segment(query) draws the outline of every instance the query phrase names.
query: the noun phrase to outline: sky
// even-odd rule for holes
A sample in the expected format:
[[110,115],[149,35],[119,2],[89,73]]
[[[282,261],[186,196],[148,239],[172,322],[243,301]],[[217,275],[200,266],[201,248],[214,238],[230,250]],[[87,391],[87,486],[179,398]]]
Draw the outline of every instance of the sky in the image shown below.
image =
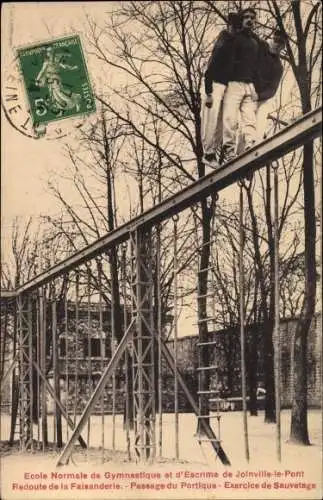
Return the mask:
[[[10,220],[15,216],[37,215],[41,212],[55,214],[58,208],[48,193],[46,186],[51,170],[57,171],[65,161],[62,150],[62,139],[52,140],[36,140],[26,137],[14,129],[2,113],[2,156],[1,160],[2,172],[2,216],[6,224],[10,224]],[[21,46],[80,31],[85,21],[85,12],[80,3],[69,4],[63,3],[23,3],[7,4],[3,5],[2,26],[3,66],[2,83],[6,77],[6,69],[12,61],[15,48]],[[93,1],[91,5],[91,14],[95,15],[98,9],[102,14],[102,6]],[[94,78],[93,68],[89,68],[92,78]],[[25,22],[28,15],[28,23]]]
[[[9,225],[14,216],[25,216],[43,214],[56,214],[59,208],[48,192],[47,183],[53,171],[58,173],[66,161],[63,152],[63,143],[66,139],[48,140],[44,139],[36,140],[26,137],[14,129],[2,113],[2,155],[1,159],[2,179],[2,218],[4,231]],[[3,66],[2,81],[5,86],[8,72],[10,72],[15,48],[46,40],[52,37],[58,37],[73,33],[81,33],[85,53],[89,49],[86,39],[83,34],[87,13],[95,20],[104,20],[104,13],[115,6],[115,2],[76,2],[72,3],[64,2],[51,3],[41,2],[37,3],[8,3],[3,5],[2,20],[2,38]],[[91,82],[96,90],[101,84],[98,78],[102,76],[102,66],[97,64],[97,60],[92,57],[87,57],[87,62],[91,78]],[[68,140],[73,142],[73,136]],[[68,122],[63,125],[68,127]]]

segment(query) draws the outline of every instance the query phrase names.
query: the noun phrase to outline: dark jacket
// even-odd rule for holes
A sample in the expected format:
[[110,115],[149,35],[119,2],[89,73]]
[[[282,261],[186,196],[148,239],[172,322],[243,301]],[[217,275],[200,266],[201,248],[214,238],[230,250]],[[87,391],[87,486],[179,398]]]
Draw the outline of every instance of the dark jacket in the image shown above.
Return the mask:
[[261,42],[260,46],[259,63],[254,82],[256,91],[258,95],[259,100],[266,100],[272,98],[276,92],[283,74],[283,67],[279,55],[270,53],[268,44],[265,42]]
[[227,85],[232,73],[234,52],[234,40],[236,35],[224,29],[219,35],[215,43],[205,74],[205,93],[211,95],[212,91],[213,82],[215,82]]
[[254,82],[258,64],[259,52],[259,40],[253,32],[241,31],[235,36],[235,46],[232,72],[230,76],[230,81],[250,83]]

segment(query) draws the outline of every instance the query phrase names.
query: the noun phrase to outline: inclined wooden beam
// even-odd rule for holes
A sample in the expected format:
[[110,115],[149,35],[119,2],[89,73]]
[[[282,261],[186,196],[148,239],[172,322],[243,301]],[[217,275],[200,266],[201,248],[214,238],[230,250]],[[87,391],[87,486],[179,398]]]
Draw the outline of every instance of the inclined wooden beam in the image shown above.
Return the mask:
[[130,233],[141,226],[152,226],[180,212],[198,202],[213,192],[221,190],[252,172],[256,171],[270,162],[278,159],[289,152],[301,146],[306,142],[314,139],[322,134],[322,113],[319,108],[304,115],[297,120],[243,154],[188,186],[137,217],[108,233],[91,244],[32,279],[17,289],[17,293],[24,293],[44,284],[58,276],[71,270],[102,253],[111,247],[128,239]]

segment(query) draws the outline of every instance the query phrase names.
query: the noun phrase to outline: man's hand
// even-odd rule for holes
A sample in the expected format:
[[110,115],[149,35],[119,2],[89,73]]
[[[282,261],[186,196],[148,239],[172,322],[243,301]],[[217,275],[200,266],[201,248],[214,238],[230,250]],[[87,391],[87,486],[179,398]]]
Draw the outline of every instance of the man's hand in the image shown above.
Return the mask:
[[212,94],[207,94],[205,102],[205,104],[207,108],[211,108],[213,104],[213,99]]

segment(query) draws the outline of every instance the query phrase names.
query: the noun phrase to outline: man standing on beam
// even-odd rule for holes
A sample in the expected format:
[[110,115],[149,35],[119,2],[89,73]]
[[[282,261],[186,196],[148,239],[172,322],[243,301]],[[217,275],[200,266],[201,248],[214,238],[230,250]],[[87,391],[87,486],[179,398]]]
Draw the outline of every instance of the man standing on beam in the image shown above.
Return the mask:
[[[279,56],[285,45],[285,36],[280,30],[276,29],[273,33],[269,42],[261,40],[259,40],[259,49],[258,66],[255,75],[254,84],[257,95],[256,110],[256,125],[257,141],[262,141],[265,137],[265,131],[267,123],[268,109],[268,105],[270,101],[275,95],[279,86],[283,73],[283,66]],[[240,120],[238,137],[237,154],[241,154],[245,149],[245,143],[243,135],[243,125]]]
[[236,156],[237,146],[238,125],[240,120],[245,149],[249,149],[255,144],[257,136],[256,125],[256,118],[258,97],[256,92],[254,83],[259,61],[260,45],[260,41],[254,33],[254,28],[256,20],[256,11],[252,8],[247,8],[242,11],[241,29],[237,34],[233,42],[234,46],[233,53],[233,66],[228,85],[225,92],[223,106],[223,158],[224,162],[230,161]]
[[204,156],[203,161],[214,169],[219,165],[216,158],[218,149],[222,144],[222,113],[223,97],[232,72],[235,36],[240,28],[240,17],[238,13],[228,13],[228,19],[227,28],[221,31],[215,42],[211,56],[209,60],[204,79],[205,93],[205,100],[202,106],[201,115],[202,133],[202,137]]

